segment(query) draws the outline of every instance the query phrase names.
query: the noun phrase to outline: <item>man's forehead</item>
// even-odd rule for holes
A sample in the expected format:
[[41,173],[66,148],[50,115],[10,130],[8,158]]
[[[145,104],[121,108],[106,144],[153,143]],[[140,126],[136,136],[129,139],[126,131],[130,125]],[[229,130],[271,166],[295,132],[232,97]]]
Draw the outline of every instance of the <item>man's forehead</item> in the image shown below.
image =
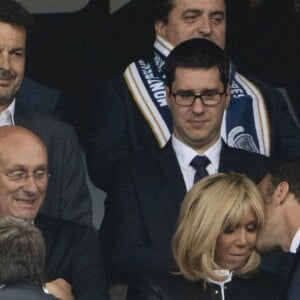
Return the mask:
[[213,9],[222,10],[222,11],[226,9],[226,2],[223,0],[173,0],[171,1],[172,5],[172,9],[180,7],[186,9],[201,9],[208,8]]
[[0,148],[0,165],[2,166],[9,167],[13,165],[21,165],[28,166],[32,167],[36,165],[47,164],[47,153],[46,149],[42,143],[37,140],[33,139],[28,139],[21,140],[23,139],[9,138],[4,139],[0,140],[0,144],[3,144]]
[[205,78],[209,79],[208,82],[199,81],[199,86],[208,84],[212,87],[214,87],[217,85],[222,84],[220,77],[220,73],[219,69],[215,66],[214,66],[210,68],[194,67],[178,67],[175,69],[174,80],[177,84],[181,84],[183,82],[193,84],[193,81],[189,81],[192,79],[192,80],[196,80],[201,76],[202,79]]

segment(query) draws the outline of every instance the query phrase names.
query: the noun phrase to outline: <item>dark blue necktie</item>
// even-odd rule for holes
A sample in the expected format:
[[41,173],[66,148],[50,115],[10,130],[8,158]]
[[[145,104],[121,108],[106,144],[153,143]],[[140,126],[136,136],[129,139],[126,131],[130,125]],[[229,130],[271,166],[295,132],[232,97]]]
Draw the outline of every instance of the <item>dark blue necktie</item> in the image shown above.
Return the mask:
[[210,161],[206,156],[200,156],[198,155],[193,158],[193,159],[190,163],[190,164],[196,171],[194,178],[194,184],[199,180],[203,178],[204,177],[209,175],[206,169],[207,166],[209,165]]

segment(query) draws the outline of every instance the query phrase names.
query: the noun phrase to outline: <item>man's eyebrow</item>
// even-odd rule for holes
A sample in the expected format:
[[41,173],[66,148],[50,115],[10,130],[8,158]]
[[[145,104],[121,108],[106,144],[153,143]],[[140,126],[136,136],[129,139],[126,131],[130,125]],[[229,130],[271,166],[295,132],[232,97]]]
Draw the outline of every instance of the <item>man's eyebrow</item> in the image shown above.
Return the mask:
[[210,12],[211,17],[212,16],[219,15],[223,17],[227,16],[226,15],[225,12],[221,10],[217,10],[217,11]]
[[24,165],[16,164],[18,165],[12,165],[7,168],[8,171],[14,171],[16,170],[25,171],[26,169]]
[[199,15],[203,13],[203,10],[199,9],[188,9],[184,11],[183,10],[182,15],[184,15],[188,13],[194,13]]
[[209,93],[214,92],[218,92],[220,91],[216,88],[205,88],[201,90],[201,93]]
[[[7,168],[8,171],[17,171],[15,170],[23,171],[27,171],[27,170],[26,166],[25,166],[21,164],[15,164],[17,165],[12,165],[8,167]],[[34,168],[35,170],[42,169],[46,169],[48,168],[47,164],[43,164],[39,165]]]
[[10,52],[14,52],[19,51],[25,52],[25,48],[23,47],[18,47],[10,49],[9,53]]

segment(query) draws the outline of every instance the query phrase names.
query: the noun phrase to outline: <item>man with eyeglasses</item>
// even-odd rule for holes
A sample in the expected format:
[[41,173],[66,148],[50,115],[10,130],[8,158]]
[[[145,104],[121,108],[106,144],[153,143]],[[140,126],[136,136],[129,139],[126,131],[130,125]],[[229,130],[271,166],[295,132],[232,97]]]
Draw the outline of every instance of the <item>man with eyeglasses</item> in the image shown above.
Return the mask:
[[[224,50],[226,45],[227,20],[227,12],[232,4],[240,1],[216,0],[152,0],[154,11],[153,15],[156,38],[152,49],[148,56],[131,63],[126,69],[123,75],[110,80],[102,85],[98,83],[92,96],[92,108],[89,117],[90,125],[86,148],[87,165],[91,179],[96,186],[108,191],[113,185],[114,178],[111,174],[111,167],[120,161],[141,153],[154,153],[165,145],[172,134],[173,126],[164,88],[164,67],[165,61],[171,50],[181,42],[194,38],[204,38],[214,42]],[[300,154],[300,131],[289,112],[284,98],[281,93],[255,78],[241,75],[238,68],[231,60],[230,83],[232,100],[223,120],[222,137],[229,146],[262,154],[276,159],[294,154]],[[238,37],[233,35],[232,40],[235,45],[239,43]],[[263,42],[256,40],[257,46]]]
[[257,183],[263,177],[270,162],[267,157],[239,149],[230,148],[222,141],[220,133],[223,115],[230,102],[229,69],[229,61],[224,51],[212,42],[204,39],[192,39],[179,44],[170,54],[166,61],[166,88],[167,100],[171,113],[174,126],[174,131],[170,140],[156,155],[138,158],[124,162],[115,168],[113,173],[115,182],[112,190],[108,193],[104,218],[100,232],[100,238],[106,247],[106,251],[110,263],[107,270],[116,272],[111,277],[123,276],[133,285],[140,274],[162,271],[168,271],[172,265],[170,243],[173,234],[181,203],[187,190],[191,188],[196,181],[209,174],[233,171],[246,174]]
[[108,299],[105,284],[105,278],[103,268],[103,262],[96,232],[93,228],[89,226],[44,215],[39,210],[45,198],[49,179],[47,150],[40,138],[27,129],[17,126],[2,126],[0,132],[0,217],[15,217],[30,220],[42,231],[46,247],[46,264],[45,268],[48,291],[60,299],[100,299]]

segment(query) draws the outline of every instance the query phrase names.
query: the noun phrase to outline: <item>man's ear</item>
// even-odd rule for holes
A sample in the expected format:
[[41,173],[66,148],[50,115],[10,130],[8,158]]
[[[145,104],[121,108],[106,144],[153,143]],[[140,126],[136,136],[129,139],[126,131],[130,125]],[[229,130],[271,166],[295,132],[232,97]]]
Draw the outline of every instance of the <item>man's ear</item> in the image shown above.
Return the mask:
[[277,206],[282,205],[284,204],[288,194],[289,190],[289,186],[288,182],[284,181],[281,181],[277,186],[274,192],[272,197],[273,199],[273,201]]
[[165,21],[161,20],[157,20],[154,22],[154,26],[155,30],[157,36],[158,35],[164,38],[166,38],[166,25]]

